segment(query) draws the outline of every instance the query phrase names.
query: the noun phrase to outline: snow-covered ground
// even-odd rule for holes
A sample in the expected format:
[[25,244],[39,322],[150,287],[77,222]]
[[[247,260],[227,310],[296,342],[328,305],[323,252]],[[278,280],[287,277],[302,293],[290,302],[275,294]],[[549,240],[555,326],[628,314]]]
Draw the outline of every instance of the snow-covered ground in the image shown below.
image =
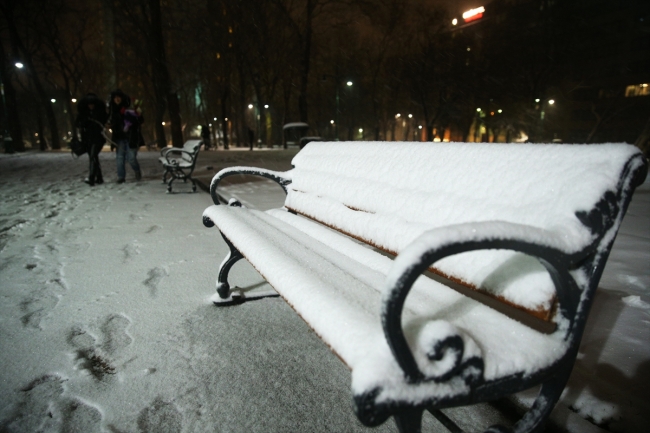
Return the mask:
[[[350,407],[350,373],[281,298],[269,298],[234,307],[217,309],[207,299],[213,294],[218,266],[228,250],[217,232],[202,226],[201,213],[212,202],[208,194],[165,194],[155,152],[142,152],[139,156],[146,178],[139,183],[129,179],[122,185],[115,184],[113,153],[100,155],[107,183],[92,188],[81,182],[86,172],[87,159],[74,160],[66,153],[0,155],[0,163],[0,421],[0,432],[214,432],[290,432],[397,431],[391,422],[371,431],[360,425]],[[643,432],[649,423],[650,344],[650,182],[646,182],[636,193],[620,231],[600,285],[573,374],[553,421],[574,432],[597,431],[590,423],[577,422],[572,410],[615,432]],[[226,192],[237,196],[245,205],[264,209],[277,206],[283,195],[279,187],[264,181],[229,186]],[[266,290],[269,285],[247,264],[241,261],[233,270],[231,279],[243,288]],[[485,410],[457,412],[469,428],[479,429]],[[423,431],[438,431],[440,424],[428,417]],[[179,184],[173,191],[190,191],[189,187]]]

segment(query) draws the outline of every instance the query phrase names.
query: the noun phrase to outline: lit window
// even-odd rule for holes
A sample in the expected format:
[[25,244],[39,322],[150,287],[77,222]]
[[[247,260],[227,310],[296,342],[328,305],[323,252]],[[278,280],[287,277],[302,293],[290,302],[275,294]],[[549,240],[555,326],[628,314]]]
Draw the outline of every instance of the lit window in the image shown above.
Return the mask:
[[625,97],[629,97],[642,96],[650,95],[650,85],[646,83],[642,84],[626,86]]

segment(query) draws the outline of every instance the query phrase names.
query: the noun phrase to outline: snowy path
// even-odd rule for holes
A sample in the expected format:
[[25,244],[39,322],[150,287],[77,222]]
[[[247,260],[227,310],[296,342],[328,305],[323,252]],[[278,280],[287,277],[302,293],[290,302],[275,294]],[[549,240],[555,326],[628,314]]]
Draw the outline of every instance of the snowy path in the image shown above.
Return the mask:
[[[30,154],[0,157],[0,366],[0,431],[17,432],[216,432],[301,432],[396,431],[392,422],[370,431],[359,424],[350,407],[350,373],[281,299],[267,299],[217,311],[207,300],[213,292],[217,269],[227,250],[217,231],[204,228],[200,214],[212,202],[206,193],[165,195],[155,152],[139,155],[146,179],[138,184],[129,179],[122,185],[114,184],[112,153],[100,155],[108,183],[91,188],[82,183],[87,160],[73,161],[68,154]],[[603,277],[578,363],[564,399],[567,405],[610,426],[613,431],[642,432],[648,424],[650,339],[650,183],[637,192]],[[263,183],[232,185],[229,192],[257,207],[271,207],[281,192],[273,184]],[[246,289],[268,289],[268,285],[247,263],[235,266],[232,278]],[[459,409],[453,415],[471,428],[497,415],[489,407],[476,410]],[[574,427],[566,410],[555,417],[572,431],[596,431],[583,422]],[[439,424],[428,416],[424,432],[439,431]]]

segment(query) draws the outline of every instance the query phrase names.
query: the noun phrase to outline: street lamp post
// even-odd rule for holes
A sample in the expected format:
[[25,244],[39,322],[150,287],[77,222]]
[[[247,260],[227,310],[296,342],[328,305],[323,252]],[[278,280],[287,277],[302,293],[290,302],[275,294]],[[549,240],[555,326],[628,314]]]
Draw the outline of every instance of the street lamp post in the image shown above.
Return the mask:
[[340,102],[339,89],[339,84],[337,79],[336,81],[336,108],[335,112],[334,129],[334,137],[335,141],[339,141],[338,131],[339,119],[339,106]]
[[257,143],[256,143],[258,148],[261,148],[261,111],[259,107],[259,100],[258,100],[255,105],[255,109],[256,129],[256,139]]
[[[339,141],[339,133],[338,128],[339,124],[340,102],[339,82],[339,78],[335,76],[336,84],[336,105],[335,122],[334,127],[335,125],[335,141]],[[346,84],[349,88],[353,85],[353,81],[347,81]]]

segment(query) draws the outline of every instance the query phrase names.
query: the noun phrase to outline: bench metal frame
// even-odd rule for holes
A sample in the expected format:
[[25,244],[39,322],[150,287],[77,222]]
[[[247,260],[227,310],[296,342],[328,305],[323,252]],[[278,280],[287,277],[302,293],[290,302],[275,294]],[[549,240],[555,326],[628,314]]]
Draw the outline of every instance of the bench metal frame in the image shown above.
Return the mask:
[[[482,239],[462,240],[453,243],[434,245],[400,277],[384,302],[381,317],[385,336],[395,358],[409,383],[414,384],[432,381],[443,382],[455,377],[461,377],[472,390],[466,395],[426,400],[416,405],[406,401],[376,402],[380,389],[354,396],[355,413],[365,426],[378,426],[393,416],[400,433],[420,433],[422,414],[426,409],[445,424],[445,416],[440,409],[474,404],[499,399],[541,384],[539,394],[532,406],[512,428],[499,425],[489,427],[485,433],[529,433],[542,431],[545,422],[561,395],[573,368],[593,298],[615,238],[615,232],[631,200],[634,189],[645,181],[648,169],[646,159],[639,165],[638,156],[629,160],[622,174],[616,191],[607,191],[592,211],[575,213],[577,217],[594,235],[594,241],[581,251],[569,255],[552,247],[536,244],[514,237],[506,239],[486,236]],[[564,338],[568,345],[566,353],[552,365],[528,375],[517,374],[486,381],[483,377],[483,359],[471,358],[461,363],[464,341],[458,336],[451,336],[437,343],[432,350],[432,358],[440,357],[445,350],[452,349],[460,353],[454,367],[441,377],[428,377],[420,371],[402,330],[402,311],[408,294],[415,280],[436,262],[447,256],[482,249],[506,249],[521,252],[537,258],[548,271],[555,286],[559,305],[558,314],[569,323]],[[219,205],[218,184],[223,178],[237,174],[258,175],[277,182],[286,193],[291,180],[269,170],[246,168],[223,172],[213,180],[210,191],[214,204]],[[234,245],[222,234],[231,251],[219,269],[217,290],[225,305],[232,304],[228,274],[233,265],[243,257]],[[587,282],[580,287],[571,273],[581,270],[587,277]],[[207,228],[215,225],[207,216],[202,221]],[[242,206],[234,200],[230,206]]]
[[[204,143],[201,141],[194,146],[194,151],[188,151],[186,147],[180,148],[165,148],[161,150],[161,157],[166,160],[162,162],[165,170],[162,181],[167,184],[167,192],[172,193],[172,183],[176,180],[182,180],[185,182],[189,179],[192,183],[192,192],[196,192],[196,183],[192,175],[196,165],[196,161],[201,147]],[[189,166],[180,166],[181,162],[191,163]],[[169,175],[171,177],[169,181],[166,180]]]

